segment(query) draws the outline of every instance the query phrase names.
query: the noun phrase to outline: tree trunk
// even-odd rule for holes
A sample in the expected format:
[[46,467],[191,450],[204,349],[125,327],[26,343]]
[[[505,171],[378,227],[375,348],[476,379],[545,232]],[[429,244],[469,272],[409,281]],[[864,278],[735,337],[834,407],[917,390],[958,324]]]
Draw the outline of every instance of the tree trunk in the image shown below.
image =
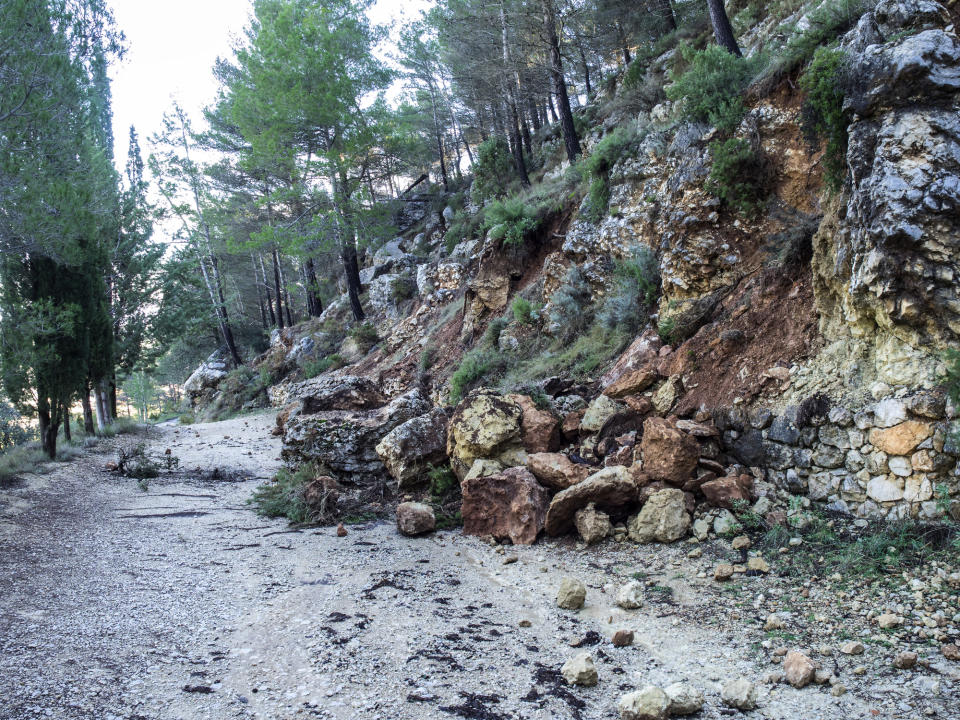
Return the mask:
[[548,92],[546,100],[547,109],[550,117],[551,124],[558,122],[558,118],[555,110],[553,101],[552,94]]
[[292,327],[293,323],[291,312],[291,305],[289,292],[285,278],[283,269],[282,262],[278,265],[280,280],[280,289],[283,295],[287,322],[287,327]]
[[588,100],[592,97],[592,90],[590,80],[590,72],[588,62],[582,44],[578,42],[578,50],[584,75],[586,92]]
[[628,48],[626,35],[619,20],[616,24],[616,26],[621,47],[621,51],[623,56],[625,68],[629,66],[631,62],[631,58],[629,48]]
[[306,291],[308,312],[311,317],[319,317],[323,311],[322,303],[318,293],[319,285],[314,262],[312,258],[308,258],[305,264],[305,277],[307,285]]
[[539,133],[542,127],[538,110],[536,103],[532,96],[528,94],[527,99],[527,110],[533,126],[533,130],[535,134]]
[[551,61],[551,74],[555,92],[557,97],[562,131],[568,159],[572,164],[577,156],[581,154],[581,150],[574,123],[564,76],[558,36],[556,30],[556,18],[553,0],[542,0],[542,4],[544,16],[544,28],[550,49]]
[[723,0],[707,0],[708,7],[712,25],[717,43],[738,57],[742,57],[742,53],[734,36],[733,30],[725,9]]
[[675,16],[673,12],[670,0],[658,0],[658,5],[660,9],[660,13],[664,20],[667,32],[675,31],[677,27]]
[[273,298],[271,292],[269,283],[266,274],[265,265],[261,254],[258,254],[261,275],[266,297],[266,307],[267,307],[270,320],[270,327],[275,326],[277,322],[273,306]]
[[443,186],[445,191],[449,191],[449,186],[444,154],[444,146],[439,122],[436,104],[437,104],[434,88],[430,85],[429,89],[431,100],[432,113],[439,161]]
[[275,247],[272,251],[273,269],[275,288],[277,325],[280,330],[283,330],[285,326],[283,312],[283,299],[278,253]]
[[357,258],[356,247],[352,244],[344,244],[341,249],[341,255],[343,263],[348,290],[348,294],[352,312],[355,320],[359,322],[365,319],[365,315],[359,298],[361,290]]
[[92,436],[95,432],[92,408],[90,401],[90,389],[88,385],[82,394],[81,401],[83,411],[84,425],[84,433]]
[[257,292],[258,307],[261,320],[262,327],[264,331],[269,330],[263,296],[263,292],[255,257],[251,252],[251,261],[253,268],[253,275]]
[[[527,187],[531,185],[527,172],[525,160],[523,155],[522,142],[520,134],[516,90],[510,80],[503,78],[504,93],[506,105],[505,112],[511,138],[512,150],[516,167],[522,186]],[[501,0],[499,8],[501,31],[502,56],[504,67],[505,74],[512,65],[508,42],[507,25],[503,0]],[[516,80],[520,79],[515,72]]]
[[65,442],[72,444],[72,440],[69,411],[65,400],[62,405],[63,427]]

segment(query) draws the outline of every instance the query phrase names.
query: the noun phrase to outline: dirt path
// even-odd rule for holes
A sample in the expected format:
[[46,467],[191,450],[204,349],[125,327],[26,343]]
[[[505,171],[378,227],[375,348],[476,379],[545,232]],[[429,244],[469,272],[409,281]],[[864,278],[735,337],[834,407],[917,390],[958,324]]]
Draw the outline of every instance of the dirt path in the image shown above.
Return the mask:
[[[101,470],[109,455],[95,454],[0,492],[0,718],[192,719],[197,718],[368,718],[372,720],[434,718],[614,718],[619,695],[642,686],[688,680],[706,693],[705,719],[729,715],[718,699],[721,682],[743,675],[758,682],[770,664],[740,627],[718,623],[699,588],[708,584],[686,558],[689,545],[649,548],[611,543],[573,553],[569,542],[497,550],[458,533],[440,533],[424,539],[403,539],[388,522],[353,525],[342,539],[329,528],[290,531],[283,522],[259,519],[245,504],[255,486],[278,468],[279,443],[267,434],[274,418],[262,414],[208,425],[160,428],[149,440],[158,451],[170,447],[185,469],[177,478],[152,481],[147,490]],[[873,699],[854,692],[835,698],[824,688],[795,689],[761,685],[759,717],[800,719],[871,717],[871,708],[885,706],[883,717],[920,715],[910,686]],[[597,688],[568,688],[559,677],[559,667],[576,651],[571,642],[592,652],[601,678]],[[643,572],[653,584],[645,608],[629,612],[614,607],[615,582]],[[577,614],[556,609],[553,598],[561,576],[580,576],[588,585],[587,606]],[[617,628],[636,630],[635,646],[615,649],[608,639]],[[230,480],[237,470],[251,473],[243,480]]]

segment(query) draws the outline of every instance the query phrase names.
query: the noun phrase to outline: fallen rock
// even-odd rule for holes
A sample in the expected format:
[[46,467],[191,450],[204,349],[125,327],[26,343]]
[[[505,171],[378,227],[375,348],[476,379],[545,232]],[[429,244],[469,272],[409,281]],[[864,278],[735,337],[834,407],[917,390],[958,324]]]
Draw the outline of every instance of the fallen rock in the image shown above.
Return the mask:
[[336,529],[336,533],[338,537],[346,537],[348,534],[348,532],[344,526],[343,523],[339,523]]
[[[776,630],[780,630],[784,628],[784,622],[777,614],[770,614],[766,619],[763,628],[765,632],[768,632]],[[731,571],[732,573],[732,566]]]
[[427,414],[408,420],[395,428],[386,435],[374,449],[390,473],[398,483],[400,490],[416,485],[418,481],[426,481],[426,470],[447,461],[447,417],[442,408],[436,408]]
[[737,709],[744,711],[754,710],[757,706],[757,690],[754,684],[746,678],[740,678],[735,680],[729,681],[723,686],[721,693],[721,699],[725,705]]
[[307,414],[338,410],[365,410],[378,408],[387,404],[388,400],[375,382],[366,377],[322,375],[293,385],[289,388],[288,397],[301,400],[301,412]]
[[669,701],[668,713],[672,716],[678,716],[687,715],[699,712],[703,706],[704,700],[703,693],[688,683],[678,682],[665,687],[664,691]]
[[408,536],[416,536],[433,531],[436,525],[436,521],[433,509],[427,504],[416,502],[404,502],[397,506],[397,526],[401,534]]
[[644,543],[656,541],[668,543],[678,540],[685,536],[691,525],[691,518],[686,509],[686,502],[683,491],[677,489],[669,488],[654,493],[643,506],[640,512],[628,520],[629,538],[635,542]]
[[576,578],[570,577],[565,577],[561,581],[558,591],[556,601],[557,606],[563,609],[572,610],[578,610],[583,607],[586,595],[586,587],[582,581]]
[[598,433],[612,417],[626,410],[626,406],[621,403],[615,401],[605,395],[600,395],[592,401],[586,410],[580,422],[580,431],[587,433]]
[[783,664],[785,680],[795,688],[802,688],[809,684],[813,681],[817,668],[816,664],[808,657],[801,652],[790,650],[786,656]]
[[521,440],[524,447],[529,453],[550,453],[556,451],[560,447],[562,440],[560,421],[550,412],[538,408],[529,396],[517,394],[512,394],[504,397],[515,402],[521,409]]
[[624,647],[631,646],[634,641],[634,633],[632,630],[620,629],[615,632],[612,637],[612,644],[616,647]]
[[486,477],[498,474],[506,469],[505,465],[499,461],[485,458],[479,458],[474,461],[465,477],[462,479],[465,481],[475,478],[482,477]]
[[612,398],[622,398],[629,395],[634,395],[642,392],[647,389],[657,381],[659,377],[659,373],[654,368],[644,368],[627,372],[603,390],[604,394]]
[[574,524],[580,536],[588,545],[598,543],[612,533],[612,524],[608,515],[598,510],[591,502],[587,507],[577,511],[574,518]]
[[550,496],[527,469],[518,467],[506,470],[496,475],[472,478],[461,483],[462,499],[461,513],[463,520],[463,532],[469,535],[492,536],[499,540],[508,539],[515,544],[532,544],[544,526]]
[[447,442],[447,451],[456,476],[463,480],[476,458],[495,458],[512,444],[520,444],[522,410],[515,402],[508,400],[492,391],[481,389],[471,393],[459,404],[450,421]]
[[769,573],[770,567],[766,560],[763,557],[757,556],[748,559],[747,564],[747,570],[757,572],[764,574]]
[[903,620],[900,616],[890,613],[884,613],[877,617],[877,624],[882,629],[889,629],[897,627],[902,624]]
[[894,658],[893,665],[895,668],[902,669],[910,669],[916,666],[918,658],[917,653],[910,651],[902,651]]
[[715,569],[714,574],[714,579],[718,581],[726,581],[733,577],[734,571],[733,565],[726,563],[719,563]]
[[626,609],[636,609],[642,607],[644,603],[644,599],[643,584],[636,580],[632,580],[621,587],[617,593],[616,598],[616,604],[620,607]]
[[741,535],[734,538],[731,542],[731,546],[735,551],[747,550],[753,545],[749,537],[745,535]]
[[942,644],[940,649],[943,656],[945,658],[952,661],[960,661],[960,647],[956,644],[952,643]]
[[648,686],[640,690],[622,696],[618,702],[618,710],[621,720],[663,720],[668,717],[670,702],[665,692],[659,688],[652,686]]
[[719,478],[702,484],[699,488],[709,503],[715,507],[720,507],[728,509],[732,509],[736,501],[750,502],[751,498],[753,483],[752,477],[748,475],[738,475]]
[[663,418],[651,417],[643,423],[643,434],[640,447],[643,461],[643,469],[652,479],[678,486],[682,485],[689,479],[696,467],[700,456],[700,446],[696,439],[680,431]]
[[565,455],[558,453],[531,453],[527,459],[527,467],[540,483],[553,490],[563,490],[585,480],[591,473],[590,466],[573,462]]
[[848,641],[841,645],[839,649],[841,653],[848,655],[859,655],[864,653],[865,647],[862,642],[856,641]]
[[545,522],[545,532],[554,536],[563,534],[571,528],[576,511],[592,503],[598,508],[619,509],[634,502],[637,497],[637,487],[629,470],[622,466],[611,466],[600,470],[582,481],[558,493],[550,503]]
[[598,674],[590,653],[584,652],[576,655],[565,662],[561,669],[561,673],[568,684],[584,686],[593,686],[597,684],[598,680]]

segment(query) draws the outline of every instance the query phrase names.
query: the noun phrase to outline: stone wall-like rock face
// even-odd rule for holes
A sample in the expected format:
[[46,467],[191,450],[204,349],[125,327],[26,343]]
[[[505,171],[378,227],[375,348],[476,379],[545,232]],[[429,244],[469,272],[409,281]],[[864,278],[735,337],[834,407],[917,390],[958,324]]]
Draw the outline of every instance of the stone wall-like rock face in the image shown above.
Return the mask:
[[[854,115],[849,130],[848,164],[851,180],[842,197],[835,201],[814,241],[814,269],[817,303],[822,316],[821,329],[829,340],[853,338],[875,365],[878,379],[893,385],[916,385],[935,376],[935,351],[960,341],[960,156],[960,43],[955,34],[936,27],[938,6],[926,0],[884,0],[873,17],[868,13],[841,45],[850,53],[852,85],[847,102]],[[902,37],[903,31],[924,30]]]
[[934,518],[947,512],[960,517],[960,425],[954,408],[947,408],[942,395],[922,393],[907,398],[889,397],[855,411],[837,405],[822,416],[815,416],[804,422],[802,407],[791,406],[783,415],[775,417],[760,431],[736,419],[736,413],[717,413],[718,425],[723,428],[722,444],[725,451],[737,457],[744,437],[755,434],[759,454],[745,464],[764,466],[768,480],[789,493],[804,494],[834,510],[864,517],[887,517],[894,520],[909,517]]

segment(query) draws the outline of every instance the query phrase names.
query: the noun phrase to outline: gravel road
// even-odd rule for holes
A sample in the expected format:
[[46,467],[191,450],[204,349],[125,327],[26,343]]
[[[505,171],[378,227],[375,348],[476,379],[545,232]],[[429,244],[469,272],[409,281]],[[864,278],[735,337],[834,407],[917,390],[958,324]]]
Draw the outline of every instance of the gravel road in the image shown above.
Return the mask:
[[[577,549],[571,540],[500,549],[450,531],[410,541],[384,521],[350,526],[346,538],[327,528],[292,530],[283,522],[259,519],[245,503],[255,487],[278,468],[279,443],[268,434],[274,418],[266,414],[204,425],[159,427],[146,439],[157,452],[168,448],[182,460],[182,472],[150,482],[148,489],[103,470],[108,448],[0,490],[0,718],[167,720],[180,718],[559,719],[615,718],[619,695],[645,685],[688,680],[706,693],[705,719],[729,716],[719,699],[719,687],[728,679],[744,676],[758,682],[771,665],[737,624],[719,623],[686,560],[687,545],[649,548],[607,542],[599,548]],[[798,690],[783,685],[760,687],[760,709],[748,716],[807,720],[872,717],[870,699],[854,692],[835,698],[822,686]],[[596,688],[567,687],[558,674],[564,660],[585,649],[592,653],[601,678]],[[616,585],[638,571],[656,582],[643,609],[625,612],[613,604]],[[556,585],[567,574],[582,578],[588,586],[587,606],[577,614],[556,608]],[[633,647],[613,648],[608,639],[619,628],[634,629],[637,640]],[[145,439],[125,437],[112,442],[129,445]]]

